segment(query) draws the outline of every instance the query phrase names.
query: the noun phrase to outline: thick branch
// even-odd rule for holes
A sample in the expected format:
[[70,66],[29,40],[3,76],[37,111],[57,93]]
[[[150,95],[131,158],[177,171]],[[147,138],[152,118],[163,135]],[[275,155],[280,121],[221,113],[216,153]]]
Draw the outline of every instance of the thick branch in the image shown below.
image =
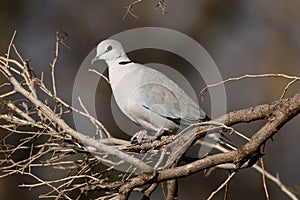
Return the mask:
[[[299,93],[293,97],[275,101],[269,104],[260,105],[245,109],[237,111],[232,111],[225,115],[220,117],[213,121],[214,122],[226,125],[227,126],[231,126],[235,124],[246,122],[246,123],[262,119],[266,119],[272,117],[277,110],[283,105],[297,105],[299,102]],[[197,139],[204,137],[209,129],[210,131],[209,124],[205,125],[204,125],[182,132],[179,137],[178,137],[171,143],[168,146],[172,148],[172,152],[168,161],[167,165],[172,164],[175,160],[180,158],[189,148],[193,143]]]
[[218,122],[223,123],[228,126],[231,126],[235,124],[242,123],[246,123],[251,122],[257,120],[269,118],[271,116],[272,116],[274,111],[285,102],[289,101],[291,99],[288,98],[276,101],[275,101],[269,104],[265,104],[256,106],[249,108],[236,111],[229,112],[229,113],[223,116],[218,118],[214,121]]
[[236,163],[242,160],[247,158],[259,150],[259,147],[263,144],[285,124],[289,120],[299,114],[300,110],[300,92],[292,97],[283,101],[280,101],[282,105],[277,105],[278,109],[274,111],[272,116],[266,124],[256,133],[252,136],[250,141],[236,150],[234,151],[219,154],[210,156],[186,165],[174,168],[161,171],[158,176],[157,181],[167,180],[179,177],[187,176],[191,174],[202,170],[208,168],[221,164],[231,162]]
[[[140,179],[140,176],[142,176],[145,183],[145,176],[149,178],[149,180],[155,177],[153,180],[155,182],[159,182],[187,176],[205,169],[225,163],[234,163],[238,164],[243,161],[250,157],[258,151],[259,151],[261,145],[263,144],[274,134],[286,123],[295,116],[299,114],[300,110],[300,92],[292,97],[287,99],[278,101],[273,103],[269,105],[264,105],[255,109],[251,108],[248,111],[254,119],[263,115],[256,113],[258,108],[262,108],[266,111],[265,116],[270,116],[267,123],[256,133],[252,137],[250,141],[236,150],[235,151],[227,152],[209,156],[191,163],[181,166],[169,169],[166,169],[159,171],[157,176],[154,176],[157,172],[142,174],[132,179],[129,183],[125,184],[122,188],[127,187],[128,189],[140,186],[139,184],[131,184],[139,182],[135,179]],[[240,111],[234,112],[224,117],[226,119],[235,119],[233,113],[247,113],[247,110]],[[232,120],[231,123],[232,123],[237,121]],[[248,121],[252,121],[249,119],[247,115]],[[269,112],[274,109],[272,113]]]

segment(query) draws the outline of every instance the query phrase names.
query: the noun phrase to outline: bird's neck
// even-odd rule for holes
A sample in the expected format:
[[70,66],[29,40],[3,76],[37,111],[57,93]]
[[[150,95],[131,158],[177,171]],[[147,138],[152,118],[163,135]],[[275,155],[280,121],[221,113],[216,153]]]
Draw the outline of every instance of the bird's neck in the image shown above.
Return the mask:
[[111,59],[106,60],[107,65],[110,67],[114,67],[118,65],[118,64],[123,62],[130,61],[130,60],[127,56],[126,54],[122,54],[121,56],[117,58]]
[[[125,63],[131,62],[129,58],[125,55],[122,56],[113,60],[106,60],[106,62],[108,65],[108,69],[110,82],[112,90],[113,90],[117,87],[121,80],[123,80],[123,77],[126,76],[129,70],[128,69],[129,64],[122,64]],[[123,81],[122,83],[124,83]]]

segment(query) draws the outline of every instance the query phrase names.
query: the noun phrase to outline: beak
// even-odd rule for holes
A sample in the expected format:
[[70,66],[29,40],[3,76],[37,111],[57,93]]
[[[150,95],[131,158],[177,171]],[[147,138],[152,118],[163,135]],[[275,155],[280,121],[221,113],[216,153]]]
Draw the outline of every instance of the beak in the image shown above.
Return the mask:
[[96,57],[94,57],[91,63],[92,64],[94,64],[98,59],[97,55]]

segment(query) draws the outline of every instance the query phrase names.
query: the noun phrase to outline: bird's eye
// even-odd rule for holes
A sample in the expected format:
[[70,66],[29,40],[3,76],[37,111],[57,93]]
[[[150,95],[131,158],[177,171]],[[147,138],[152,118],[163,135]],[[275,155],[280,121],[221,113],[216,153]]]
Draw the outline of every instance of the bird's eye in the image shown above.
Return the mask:
[[110,45],[109,45],[106,50],[107,52],[112,50],[112,46]]

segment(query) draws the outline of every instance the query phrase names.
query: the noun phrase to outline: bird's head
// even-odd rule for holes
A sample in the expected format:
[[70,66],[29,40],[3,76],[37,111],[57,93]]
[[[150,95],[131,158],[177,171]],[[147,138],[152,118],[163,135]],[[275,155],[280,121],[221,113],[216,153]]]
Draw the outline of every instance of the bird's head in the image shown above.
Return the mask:
[[117,41],[112,39],[106,39],[108,40],[104,40],[98,44],[96,51],[96,55],[92,61],[92,65],[95,61],[99,60],[103,60],[107,62],[111,60],[114,60],[119,58],[120,57],[125,55],[124,49],[123,48],[120,42]]

